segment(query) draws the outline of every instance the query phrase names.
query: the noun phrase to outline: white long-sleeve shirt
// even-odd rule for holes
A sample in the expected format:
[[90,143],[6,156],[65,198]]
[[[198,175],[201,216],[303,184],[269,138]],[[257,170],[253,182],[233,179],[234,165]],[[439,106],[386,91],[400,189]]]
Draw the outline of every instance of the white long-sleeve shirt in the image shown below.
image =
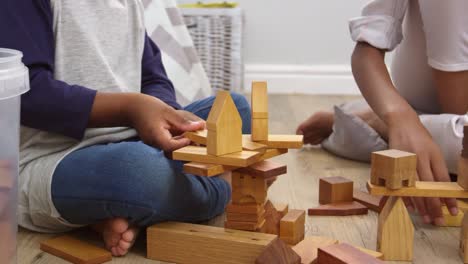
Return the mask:
[[354,41],[366,42],[378,48],[390,51],[395,50],[395,54],[391,69],[392,79],[400,93],[417,111],[436,114],[441,112],[437,101],[436,90],[432,75],[432,69],[451,72],[468,70],[468,0],[451,0],[447,1],[435,0],[374,0],[365,6],[361,16],[350,20],[350,28],[351,36]]

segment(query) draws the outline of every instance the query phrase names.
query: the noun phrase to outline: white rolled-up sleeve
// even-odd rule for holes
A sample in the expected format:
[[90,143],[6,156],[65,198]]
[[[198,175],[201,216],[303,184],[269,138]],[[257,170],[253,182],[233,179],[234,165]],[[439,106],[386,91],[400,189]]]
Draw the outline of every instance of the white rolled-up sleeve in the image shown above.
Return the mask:
[[361,16],[354,18],[349,21],[349,27],[352,39],[357,42],[365,42],[377,48],[391,51],[403,40],[402,25],[403,21],[408,5],[408,0],[373,0],[363,8]]

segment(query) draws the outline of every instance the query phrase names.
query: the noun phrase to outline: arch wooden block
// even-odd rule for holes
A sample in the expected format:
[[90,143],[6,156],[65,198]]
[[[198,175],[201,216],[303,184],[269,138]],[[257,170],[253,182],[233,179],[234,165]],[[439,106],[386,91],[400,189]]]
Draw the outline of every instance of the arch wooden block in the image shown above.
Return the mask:
[[379,216],[378,223],[377,251],[383,253],[383,259],[389,261],[413,261],[414,227],[411,220],[411,219],[401,197],[390,197]]
[[263,204],[266,202],[267,194],[267,184],[265,180],[261,177],[253,176],[247,174],[243,174],[236,171],[232,173],[232,204],[241,204],[252,203]]
[[398,150],[391,149],[389,150],[381,151],[372,153],[371,160],[371,182],[375,185],[385,186],[390,189],[399,189],[404,186],[409,187],[414,186],[416,179],[417,158],[415,154]]

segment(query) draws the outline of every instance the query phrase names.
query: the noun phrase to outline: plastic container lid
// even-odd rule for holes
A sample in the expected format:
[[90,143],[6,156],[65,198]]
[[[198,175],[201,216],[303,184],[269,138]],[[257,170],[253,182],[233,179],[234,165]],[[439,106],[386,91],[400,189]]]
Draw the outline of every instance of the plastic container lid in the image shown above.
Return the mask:
[[22,63],[22,59],[23,55],[22,52],[10,49],[4,49],[0,48],[0,100],[18,96],[30,90],[28,68]]

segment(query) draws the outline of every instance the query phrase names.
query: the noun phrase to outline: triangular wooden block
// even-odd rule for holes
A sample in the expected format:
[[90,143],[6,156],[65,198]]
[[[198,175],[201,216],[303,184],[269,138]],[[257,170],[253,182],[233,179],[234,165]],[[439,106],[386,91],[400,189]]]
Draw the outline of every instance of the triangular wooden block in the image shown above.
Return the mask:
[[383,197],[381,196],[370,195],[369,193],[360,191],[358,190],[354,190],[353,195],[353,200],[362,204],[369,208],[371,210],[375,212],[380,213],[383,208],[384,203],[382,203],[382,201]]
[[382,261],[370,255],[365,253],[358,249],[352,246],[345,243],[340,244],[332,245],[324,247],[318,248],[318,253],[317,264],[383,264]]
[[316,260],[318,252],[318,247],[324,247],[335,244],[338,244],[338,240],[330,238],[317,236],[310,236],[312,237],[307,237],[292,248],[301,258],[301,264],[312,264]]
[[279,235],[280,231],[280,222],[284,215],[277,211],[273,204],[269,201],[267,201],[265,205],[265,221],[266,219],[265,233],[277,235]]
[[269,245],[267,247],[260,255],[256,260],[254,264],[273,264],[271,263],[280,264],[300,264],[301,260],[300,256],[296,253],[288,246],[284,242],[277,238]]
[[383,260],[400,261],[411,261],[413,257],[414,227],[407,210],[401,197],[390,197],[379,216],[378,225],[377,252],[378,251],[384,254]]

